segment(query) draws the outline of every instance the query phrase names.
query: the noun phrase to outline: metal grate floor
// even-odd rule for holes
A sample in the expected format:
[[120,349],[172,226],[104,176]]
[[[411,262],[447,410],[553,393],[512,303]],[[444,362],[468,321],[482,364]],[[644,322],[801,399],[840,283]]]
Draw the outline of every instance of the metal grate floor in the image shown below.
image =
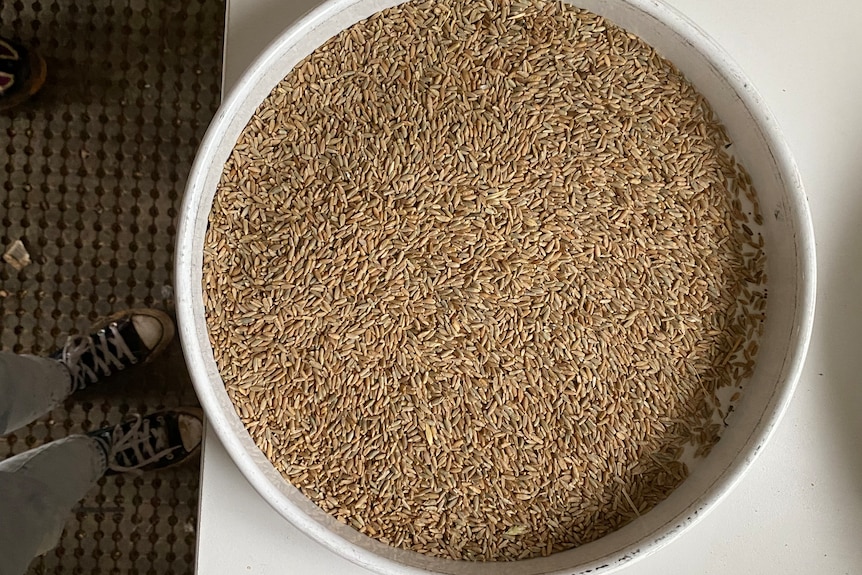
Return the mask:
[[[173,308],[172,272],[176,217],[186,177],[197,145],[219,101],[224,0],[88,0],[84,3],[55,0],[5,0],[0,3],[0,35],[15,38],[39,50],[48,62],[48,81],[40,94],[21,107],[0,116],[0,252],[21,239],[34,262],[20,271],[0,260],[0,348],[24,353],[47,354],[61,345],[68,333],[87,331],[92,321],[127,307]],[[138,476],[116,476],[103,480],[71,514],[59,547],[31,563],[30,573],[87,573],[172,574],[193,573],[198,482],[197,464],[178,469]],[[197,402],[187,376],[178,341],[157,361],[70,398],[65,406],[0,440],[0,459],[54,439],[118,422],[126,414]]]

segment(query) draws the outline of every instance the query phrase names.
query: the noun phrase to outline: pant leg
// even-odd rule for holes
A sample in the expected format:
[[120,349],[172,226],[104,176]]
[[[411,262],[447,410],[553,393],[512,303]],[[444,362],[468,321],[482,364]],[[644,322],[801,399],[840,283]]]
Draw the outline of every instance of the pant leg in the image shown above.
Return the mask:
[[0,352],[0,436],[25,425],[59,405],[71,392],[71,377],[65,366],[58,361],[48,358],[16,354],[9,352]]
[[95,439],[84,435],[71,435],[0,462],[0,575],[23,575],[33,558],[46,552],[56,546],[72,509],[96,483],[106,470],[106,458],[103,450]]

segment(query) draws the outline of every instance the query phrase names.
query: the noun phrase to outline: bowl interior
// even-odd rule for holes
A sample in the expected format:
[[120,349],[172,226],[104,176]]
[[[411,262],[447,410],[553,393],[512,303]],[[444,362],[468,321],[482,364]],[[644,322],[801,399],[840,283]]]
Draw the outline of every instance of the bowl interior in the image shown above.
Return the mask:
[[250,67],[217,114],[201,146],[184,197],[178,238],[177,295],[180,331],[194,385],[214,429],[243,474],[274,508],[317,540],[355,562],[380,572],[403,573],[428,571],[457,574],[516,574],[604,572],[613,570],[664,545],[703,515],[738,481],[771,432],[786,407],[802,366],[813,317],[814,273],[813,241],[807,206],[796,167],[769,112],[742,74],[721,50],[688,21],[670,9],[646,0],[575,0],[569,3],[594,11],[644,39],[678,67],[708,99],[726,127],[738,157],[749,172],[757,190],[765,222],[760,230],[766,241],[768,288],[767,317],[756,368],[720,441],[709,456],[690,468],[690,477],[656,508],[623,528],[592,543],[548,557],[508,563],[472,563],[432,558],[386,546],[340,523],[315,506],[279,474],[251,440],[224,389],[208,339],[201,287],[203,243],[212,202],[225,160],[255,109],[294,65],[335,34],[375,12],[401,2],[389,0],[330,0],[289,29]]

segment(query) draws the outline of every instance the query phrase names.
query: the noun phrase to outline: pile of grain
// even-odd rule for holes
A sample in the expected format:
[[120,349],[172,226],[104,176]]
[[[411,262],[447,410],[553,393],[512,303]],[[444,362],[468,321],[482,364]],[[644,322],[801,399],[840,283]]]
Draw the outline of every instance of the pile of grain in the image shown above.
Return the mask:
[[544,0],[418,0],[384,11],[332,38],[294,69],[259,107],[228,160],[213,206],[204,257],[204,291],[210,335],[222,378],[250,434],[279,471],[322,509],[379,541],[428,554],[470,560],[505,560],[544,555],[595,540],[652,508],[685,478],[684,449],[704,456],[720,436],[716,389],[737,386],[751,371],[765,299],[762,240],[755,230],[760,220],[749,179],[725,151],[729,144],[707,104],[677,70],[636,37],[587,12]]

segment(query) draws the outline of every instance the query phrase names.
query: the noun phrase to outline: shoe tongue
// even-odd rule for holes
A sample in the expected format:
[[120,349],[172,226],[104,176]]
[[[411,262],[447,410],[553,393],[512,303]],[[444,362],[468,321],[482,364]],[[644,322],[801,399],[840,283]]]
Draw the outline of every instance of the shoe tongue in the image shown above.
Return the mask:
[[[141,435],[134,439],[131,444],[121,451],[128,460],[126,464],[133,466],[145,465],[151,463],[150,458],[168,448],[172,445],[172,441],[168,434],[168,426],[155,424],[146,419],[142,422],[145,427],[138,431]],[[135,452],[136,446],[144,460],[138,461]],[[146,447],[142,446],[146,443]]]
[[[147,356],[150,350],[140,338],[132,321],[128,320],[122,320],[115,324],[119,332],[126,345],[137,360]],[[116,351],[116,347],[113,343],[113,337],[110,341],[113,350]]]
[[166,449],[174,446],[178,446],[182,444],[182,436],[179,424],[179,422],[173,419],[178,416],[173,413],[168,413],[164,414],[165,420],[164,424],[159,427],[160,438],[159,449]]
[[172,444],[169,440],[165,426],[158,426],[149,428],[149,434],[148,441],[153,448],[153,452],[157,453],[170,446]]

